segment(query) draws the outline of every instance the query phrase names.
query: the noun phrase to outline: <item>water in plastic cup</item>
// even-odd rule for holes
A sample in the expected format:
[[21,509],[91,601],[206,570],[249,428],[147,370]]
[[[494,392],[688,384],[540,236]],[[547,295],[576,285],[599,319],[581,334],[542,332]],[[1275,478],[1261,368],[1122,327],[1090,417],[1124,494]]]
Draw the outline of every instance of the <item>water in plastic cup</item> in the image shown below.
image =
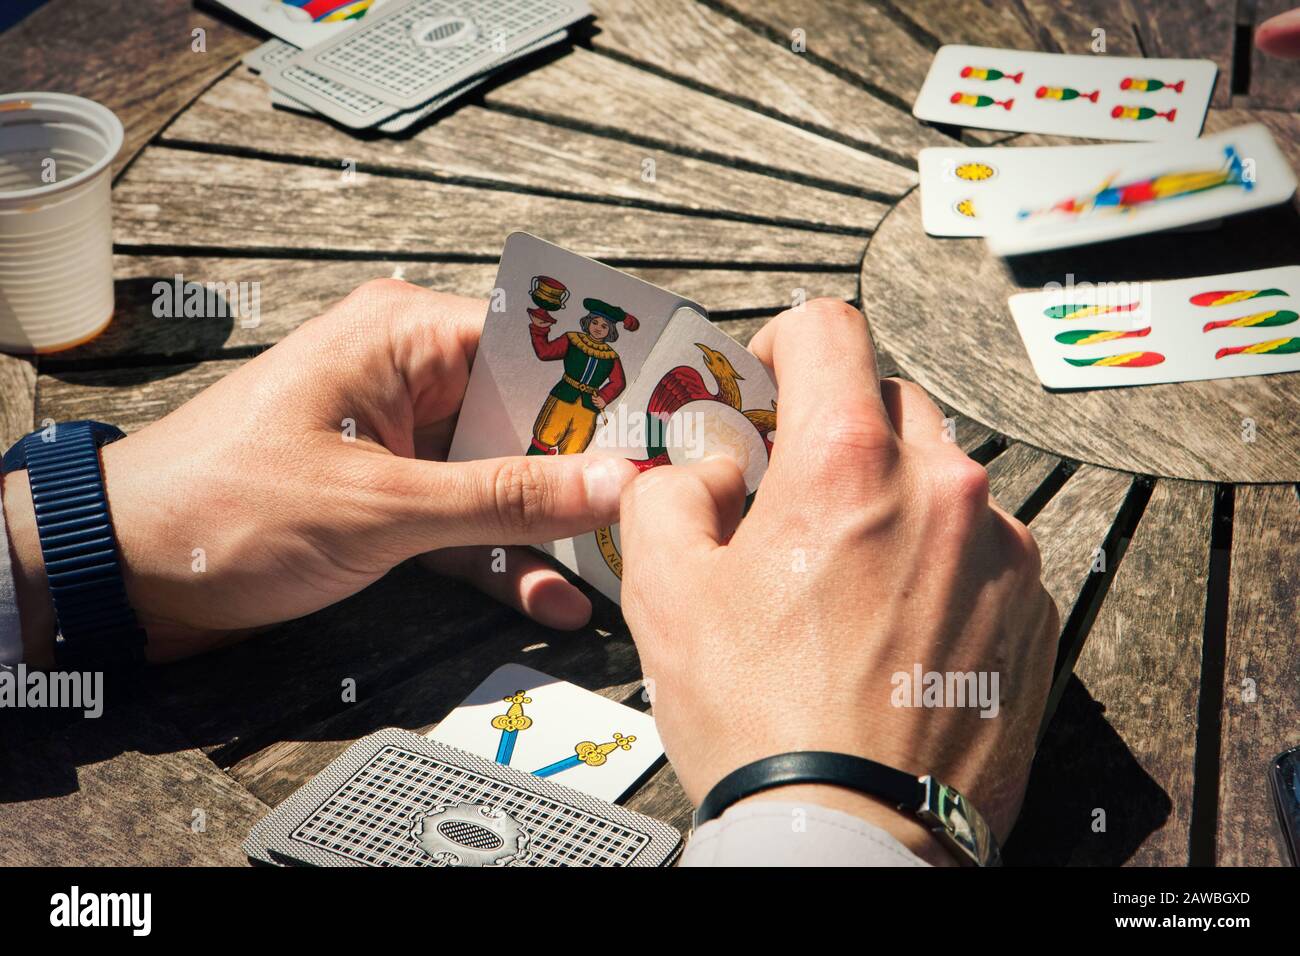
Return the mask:
[[85,98],[59,93],[26,92],[0,95],[0,350],[17,353],[46,353],[87,342],[107,326],[113,314],[112,242],[110,192],[112,163],[123,143],[123,127],[111,110]]

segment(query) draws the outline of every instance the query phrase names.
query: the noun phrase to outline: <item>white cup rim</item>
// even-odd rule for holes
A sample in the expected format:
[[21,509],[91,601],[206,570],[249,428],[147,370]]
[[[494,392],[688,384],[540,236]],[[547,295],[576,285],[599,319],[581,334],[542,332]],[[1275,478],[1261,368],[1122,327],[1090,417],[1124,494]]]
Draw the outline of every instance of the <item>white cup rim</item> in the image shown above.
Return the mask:
[[46,198],[75,188],[99,175],[115,160],[124,143],[124,129],[118,117],[106,107],[94,101],[71,94],[32,91],[0,95],[0,128],[16,120],[45,119],[53,121],[78,121],[91,124],[108,143],[104,155],[86,169],[63,181],[12,191],[0,190],[0,205],[8,205]]

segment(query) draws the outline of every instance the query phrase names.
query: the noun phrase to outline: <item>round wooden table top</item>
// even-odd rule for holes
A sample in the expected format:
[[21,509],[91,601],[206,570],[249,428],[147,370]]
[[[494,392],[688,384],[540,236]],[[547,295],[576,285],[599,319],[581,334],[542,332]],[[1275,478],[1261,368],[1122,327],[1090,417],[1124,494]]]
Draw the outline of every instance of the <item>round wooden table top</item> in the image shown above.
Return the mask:
[[[445,291],[487,295],[505,236],[521,228],[702,302],[718,325],[745,341],[767,319],[801,298],[827,294],[859,304],[870,319],[885,371],[915,378],[946,407],[959,445],[987,467],[995,496],[1033,529],[1063,624],[1051,713],[1022,814],[1004,854],[1010,863],[1278,864],[1285,858],[1264,779],[1269,757],[1300,742],[1300,523],[1299,375],[1055,394],[1038,386],[1006,309],[1006,295],[1073,272],[1078,280],[1164,279],[1300,261],[1293,206],[1231,220],[1217,231],[1164,236],[1006,262],[988,255],[981,240],[934,240],[919,228],[916,154],[925,147],[1047,141],[924,125],[909,113],[935,50],[945,42],[1084,53],[1103,29],[1109,54],[1212,58],[1220,67],[1208,129],[1263,120],[1300,168],[1300,67],[1256,56],[1237,40],[1236,4],[1021,0],[592,0],[596,20],[571,42],[516,65],[429,122],[399,137],[356,135],[318,119],[272,108],[266,86],[237,61],[261,41],[236,22],[169,0],[105,0],[91,24],[72,0],[53,0],[0,38],[0,76],[7,88],[76,91],[114,108],[128,131],[114,186],[117,315],[108,333],[79,349],[34,361],[0,356],[0,439],[7,443],[45,419],[97,418],[137,430],[180,404],[372,276],[395,276]],[[515,660],[642,709],[639,660],[617,608],[597,599],[593,625],[572,635],[546,631],[460,585],[406,564],[355,597],[230,649],[151,671],[142,698],[95,721],[31,722],[0,737],[0,761],[26,772],[0,775],[0,829],[28,835],[0,849],[3,862],[237,863],[249,827],[359,737],[381,727],[430,728],[497,666]],[[219,308],[186,318],[156,315],[157,289],[178,279],[257,288],[260,320],[248,323]],[[691,806],[665,765],[624,802],[687,830]]]

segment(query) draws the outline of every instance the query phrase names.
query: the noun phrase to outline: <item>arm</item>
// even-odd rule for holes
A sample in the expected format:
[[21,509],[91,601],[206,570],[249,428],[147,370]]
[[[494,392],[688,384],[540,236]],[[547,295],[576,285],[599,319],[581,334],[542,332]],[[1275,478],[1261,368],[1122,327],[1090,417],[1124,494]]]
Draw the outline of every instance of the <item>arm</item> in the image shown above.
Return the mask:
[[624,371],[620,359],[616,359],[614,365],[611,370],[607,384],[598,390],[597,394],[601,400],[599,407],[603,408],[609,403],[615,400],[623,391],[626,384]]
[[544,361],[563,360],[568,348],[568,342],[564,333],[553,340],[547,340],[547,327],[541,326],[536,323],[530,323],[529,327],[530,337],[534,351],[538,358]]
[[[175,659],[246,636],[267,625],[301,616],[349,597],[412,556],[477,586],[551,627],[576,628],[587,622],[592,606],[584,596],[525,548],[511,548],[507,574],[493,573],[489,552],[495,545],[520,545],[584,533],[616,521],[619,490],[637,471],[626,460],[582,455],[511,457],[461,462],[445,461],[485,314],[484,304],[385,279],[366,285],[164,418],[101,449],[102,472],[130,601],[148,636],[147,655],[153,660]],[[3,506],[13,571],[23,635],[25,661],[36,667],[52,664],[55,626],[26,471],[3,476]],[[13,601],[0,583],[0,632]],[[204,567],[197,568],[195,549],[203,549]]]

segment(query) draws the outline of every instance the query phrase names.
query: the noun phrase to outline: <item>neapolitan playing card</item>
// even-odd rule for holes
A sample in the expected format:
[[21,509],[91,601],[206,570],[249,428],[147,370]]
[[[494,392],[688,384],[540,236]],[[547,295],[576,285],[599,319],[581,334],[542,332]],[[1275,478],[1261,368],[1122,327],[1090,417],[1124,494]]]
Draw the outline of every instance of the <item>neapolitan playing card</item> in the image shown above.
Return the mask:
[[469,460],[526,454],[562,454],[586,451],[602,421],[614,413],[629,383],[635,380],[673,314],[682,306],[701,308],[689,300],[530,235],[519,231],[508,236],[449,455],[451,460]]
[[350,866],[657,866],[670,864],[680,849],[681,835],[666,824],[541,778],[402,730],[388,728],[355,742],[323,771],[257,823],[243,846],[251,858],[276,865]]
[[612,802],[617,801],[664,756],[652,716],[519,664],[508,663],[495,670],[459,706],[425,736]]
[[1217,66],[1210,60],[1168,59],[1059,54],[946,44],[938,50],[912,110],[921,120],[989,129],[1069,135],[1100,139],[1145,141],[1194,139],[1199,135],[1214,87]]
[[583,0],[391,0],[389,6],[357,27],[297,54],[282,72],[300,69],[333,81],[402,111],[419,108],[430,100],[498,66],[502,61],[562,31],[591,13]]
[[1282,267],[1173,281],[1074,286],[1010,296],[1009,305],[1035,371],[1043,385],[1052,389],[1094,388],[1248,376],[1300,371],[1300,264]]
[[[663,464],[686,464],[710,454],[724,454],[734,459],[744,476],[751,499],[768,466],[776,427],[776,385],[770,372],[754,355],[691,307],[679,308],[617,410],[597,432],[590,451],[600,454],[613,454],[633,460],[643,470]],[[555,556],[616,603],[620,601],[622,566],[621,541],[617,525],[587,535],[554,543]]]
[[1071,158],[1067,168],[1057,171],[1046,165],[1036,174],[1027,176],[1017,184],[1013,206],[993,206],[988,212],[986,240],[991,252],[1005,256],[1087,244],[1178,227],[1234,215],[1286,202],[1296,191],[1296,176],[1265,125],[1252,123],[1194,141],[1177,144],[1150,144],[1122,152],[1103,151],[1101,160],[1088,167]]
[[321,43],[337,35],[368,16],[373,16],[393,0],[262,0],[211,0],[277,37],[301,48]]

